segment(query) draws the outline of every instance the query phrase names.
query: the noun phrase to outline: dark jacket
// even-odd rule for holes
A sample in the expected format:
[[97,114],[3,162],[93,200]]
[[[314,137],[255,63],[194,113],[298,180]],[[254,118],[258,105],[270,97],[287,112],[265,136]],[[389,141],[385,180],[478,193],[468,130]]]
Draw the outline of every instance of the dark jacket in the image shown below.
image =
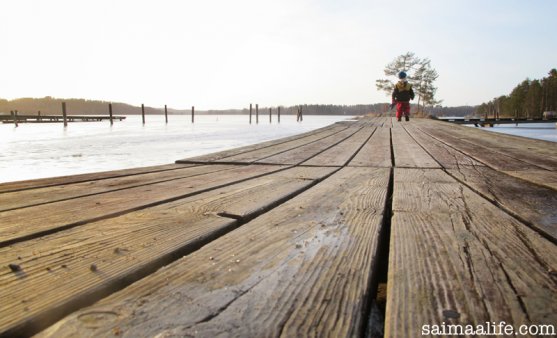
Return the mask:
[[414,94],[411,83],[399,81],[395,86],[395,87],[392,94],[392,101],[393,103],[398,102],[408,102],[412,99],[414,99]]

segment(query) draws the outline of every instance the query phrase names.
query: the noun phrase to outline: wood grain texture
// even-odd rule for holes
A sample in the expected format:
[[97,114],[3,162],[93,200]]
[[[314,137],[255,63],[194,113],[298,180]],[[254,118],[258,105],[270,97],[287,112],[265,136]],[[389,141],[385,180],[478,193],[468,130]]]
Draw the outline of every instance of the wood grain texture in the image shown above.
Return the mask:
[[416,127],[414,123],[411,125],[405,125],[404,128],[413,139],[420,145],[444,168],[456,168],[470,166],[483,166],[485,165],[455,149],[443,143],[439,142]]
[[446,168],[448,173],[492,202],[511,213],[548,237],[557,242],[557,203],[557,191],[513,177],[485,166],[471,158],[433,139],[416,128],[410,127],[404,128],[438,161]]
[[363,323],[368,319],[362,317],[375,264],[378,236],[386,197],[389,169],[345,168],[328,179],[279,207],[140,281],[88,308],[75,312],[39,335],[40,337],[101,336],[113,334],[115,330],[124,336],[239,336],[243,337],[276,336],[322,336],[339,337],[360,335]]
[[214,166],[191,166],[187,168],[135,175],[76,183],[71,183],[47,187],[0,194],[0,211],[14,209],[41,204],[48,203],[114,191],[142,186],[189,177],[211,173],[218,175],[216,172],[230,169],[230,167]]
[[[390,128],[382,127],[378,127],[372,136],[349,164],[349,166],[362,167],[392,167],[391,151]],[[380,124],[383,125],[384,121]]]
[[425,168],[440,168],[439,164],[413,139],[410,136],[402,126],[401,122],[397,122],[396,127],[391,129],[392,135],[391,134],[395,161],[394,163],[396,167]]
[[526,171],[503,171],[507,174],[521,179],[526,180],[535,184],[553,189],[553,190],[557,191],[557,171],[537,170],[528,170]]
[[[95,300],[114,291],[171,261],[188,253],[219,234],[233,229],[238,219],[248,219],[272,207],[277,203],[300,192],[318,180],[332,173],[333,168],[295,168],[269,175],[173,202],[134,212],[107,220],[91,223],[38,239],[16,244],[0,249],[0,296],[2,303],[0,310],[0,332],[24,332],[34,325],[44,325],[45,321],[56,319],[83,304],[90,304]],[[7,266],[11,263],[16,263],[22,268],[19,273],[11,272]],[[219,217],[223,212],[234,217]]]
[[511,156],[542,167],[548,170],[557,170],[557,153],[555,150],[555,142],[534,139],[494,132],[490,132],[488,128],[475,128],[444,123],[440,124],[429,120],[418,120],[418,125],[425,124],[436,129],[444,130],[464,141],[476,144],[485,148],[492,149]]
[[191,166],[192,165],[178,164],[169,164],[167,165],[162,165],[136,168],[93,173],[47,178],[10,182],[4,183],[0,183],[0,193],[29,189],[36,189],[36,188],[53,186],[65,184],[75,183],[98,180],[109,178],[121,177],[152,172],[159,172],[169,170],[179,169]]
[[0,244],[4,245],[35,236],[105,218],[113,217],[131,211],[180,198],[242,180],[266,174],[286,168],[282,166],[222,166],[223,169],[228,167],[228,170],[217,173],[212,173],[127,189],[35,206],[28,208],[0,212]]
[[[385,337],[420,337],[423,324],[479,324],[503,321],[514,325],[557,323],[556,172],[555,144],[486,132],[482,130],[422,119],[399,122],[390,117],[350,119],[313,132],[195,158],[206,165],[169,165],[0,185],[0,250],[0,336],[34,333],[59,319],[41,336],[212,336],[363,336],[371,300],[370,286],[377,282],[379,235],[391,226]],[[391,204],[388,194],[392,171],[395,178]]]
[[308,144],[302,145],[290,150],[271,156],[265,157],[257,161],[256,163],[267,164],[278,164],[297,165],[302,163],[338,144],[346,139],[347,139],[357,132],[361,128],[355,127],[351,127],[337,133]]
[[304,133],[294,135],[276,140],[272,140],[242,147],[230,149],[222,151],[199,156],[178,160],[175,163],[188,163],[192,162],[199,163],[214,162],[214,161],[232,157],[263,149],[280,145],[288,142],[295,141],[306,142],[308,138],[310,139],[323,137],[335,132],[347,128],[333,123],[332,125]]
[[557,322],[557,279],[554,272],[557,268],[557,247],[552,243],[439,170],[405,169],[395,169],[394,192],[386,319],[386,337],[408,337],[421,335],[422,325],[461,324],[479,324],[504,321],[512,325],[551,323]]
[[327,150],[321,153],[307,161],[303,162],[302,165],[323,166],[344,166],[355,155],[371,136],[375,130],[374,126],[360,129],[360,130],[347,139]]
[[295,150],[301,147],[309,145],[320,141],[324,139],[327,139],[332,136],[347,129],[347,127],[342,125],[338,125],[332,128],[320,133],[307,136],[307,137],[295,139],[290,141],[280,143],[264,148],[242,153],[237,155],[231,156],[216,160],[214,162],[223,163],[252,163],[272,156],[281,154],[285,152]]
[[538,231],[553,239],[554,243],[557,243],[557,191],[552,189],[530,183],[530,182],[507,175],[486,167],[479,167],[477,168],[468,168],[450,169],[447,172],[479,193],[485,198],[491,201],[500,207],[519,217],[521,220],[526,222]]
[[[552,161],[548,159],[547,161],[540,157],[536,157],[537,161],[528,160],[529,154],[524,152],[522,156],[514,157],[512,152],[508,151],[501,151],[498,149],[486,147],[458,137],[453,135],[451,131],[433,126],[425,127],[418,127],[428,134],[434,137],[438,140],[493,168],[498,170],[507,171],[535,170],[546,169],[545,163],[551,165]],[[502,147],[510,149],[513,144],[507,143]],[[490,137],[490,133],[482,136],[485,137]]]

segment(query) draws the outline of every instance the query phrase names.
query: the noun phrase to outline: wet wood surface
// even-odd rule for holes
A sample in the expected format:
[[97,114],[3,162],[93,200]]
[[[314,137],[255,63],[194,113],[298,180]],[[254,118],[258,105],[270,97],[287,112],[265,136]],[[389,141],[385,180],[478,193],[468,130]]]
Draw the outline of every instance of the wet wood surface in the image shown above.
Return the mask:
[[[154,335],[159,334],[180,336],[197,335],[204,336],[224,334],[233,330],[236,336],[349,336],[354,334],[366,320],[363,316],[372,271],[376,262],[375,255],[389,177],[389,169],[346,168],[327,179],[327,184],[320,184],[261,217],[222,237],[189,256],[177,261],[129,288],[108,298],[92,307],[72,315],[44,335],[69,336],[83,332],[88,335],[105,335],[111,333],[111,327],[103,326],[97,329],[79,319],[100,311],[110,314],[111,325],[130,335]],[[171,318],[172,327],[160,325]]]
[[[388,337],[420,337],[423,324],[478,324],[503,321],[513,325],[557,323],[557,156],[554,143],[525,139],[424,119],[399,122],[389,117],[367,118],[341,122],[308,133],[179,161],[168,165],[0,184],[0,336],[141,336],[364,336],[374,331]],[[387,283],[386,311],[377,308],[377,291],[379,283]]]
[[391,246],[388,279],[388,290],[385,337],[411,337],[426,324],[466,324],[504,321],[517,326],[557,322],[557,293],[555,272],[557,268],[557,246],[524,224],[479,196],[441,170],[405,169],[395,169],[394,178],[393,218],[391,226]]

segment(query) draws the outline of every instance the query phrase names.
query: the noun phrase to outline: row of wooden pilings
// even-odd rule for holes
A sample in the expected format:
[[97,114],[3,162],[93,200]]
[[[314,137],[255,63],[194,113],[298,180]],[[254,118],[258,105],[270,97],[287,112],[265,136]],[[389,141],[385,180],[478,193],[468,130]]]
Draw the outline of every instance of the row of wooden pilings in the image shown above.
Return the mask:
[[[67,118],[66,102],[62,102],[62,112],[64,127],[67,127],[68,117]],[[297,108],[297,122],[303,121],[303,111],[301,106]],[[113,114],[112,103],[109,103],[108,106],[110,124],[113,125]],[[10,112],[13,120],[16,127],[18,126],[17,110]],[[142,125],[146,123],[145,116],[145,108],[144,104],[141,104]],[[255,116],[256,124],[260,123],[259,122],[259,107],[257,103],[255,106]],[[253,110],[252,104],[250,102],[249,115],[249,123],[252,124],[252,120]],[[194,123],[195,119],[195,108],[193,105],[191,108],[191,122]],[[165,122],[168,123],[168,112],[167,105],[164,105]],[[280,123],[281,113],[281,109],[279,106],[277,109],[277,117],[278,123]],[[269,108],[269,123],[272,123],[272,108]],[[40,117],[40,110],[38,114]]]
[[[145,109],[144,104],[141,105],[142,119],[142,124],[144,124],[146,123],[145,118]],[[194,123],[195,117],[195,108],[193,105],[191,108],[191,122]],[[165,119],[165,123],[168,123],[168,112],[167,105],[165,105],[164,108]],[[112,104],[109,103],[109,111],[111,123],[112,125]]]
[[[297,116],[297,121],[300,122],[303,120],[302,109],[301,107],[298,107]],[[259,123],[259,108],[257,103],[255,106],[256,125],[257,124]],[[249,115],[249,123],[252,124],[252,120],[253,110],[252,104],[250,102]],[[281,110],[280,106],[278,107],[277,108],[277,119],[278,123],[280,123],[281,115]],[[269,123],[272,123],[272,108],[269,108]]]
[[[297,121],[299,122],[303,121],[303,112],[302,107],[298,107],[297,114]],[[255,106],[255,116],[256,124],[260,123],[259,122],[259,107],[257,103]],[[253,108],[253,104],[250,103],[249,114],[249,124],[252,124]],[[193,105],[191,108],[191,122],[194,123],[195,119],[195,108]],[[145,124],[145,113],[144,104],[141,105],[142,113],[142,123]],[[277,109],[277,120],[280,124],[281,114],[281,109],[279,106]],[[167,105],[164,106],[165,118],[165,122],[168,123]],[[269,108],[269,123],[272,123],[272,108]],[[109,111],[111,118],[111,124],[112,122],[112,108],[110,103],[109,106]]]

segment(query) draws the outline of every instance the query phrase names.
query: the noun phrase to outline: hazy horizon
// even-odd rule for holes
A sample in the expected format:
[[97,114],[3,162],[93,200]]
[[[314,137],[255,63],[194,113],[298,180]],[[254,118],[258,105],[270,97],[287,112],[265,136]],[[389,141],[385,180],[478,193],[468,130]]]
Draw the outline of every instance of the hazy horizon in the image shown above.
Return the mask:
[[375,80],[384,77],[383,67],[395,57],[408,51],[414,52],[418,57],[429,58],[439,74],[437,98],[446,106],[477,105],[505,94],[526,78],[542,78],[555,66],[556,44],[552,43],[553,15],[557,9],[557,1],[541,0],[533,4],[517,0],[423,1],[400,0],[395,4],[386,0],[340,2],[329,0],[240,0],[233,2],[218,0],[201,2],[168,0],[159,2],[122,0],[117,2],[102,0],[93,2],[21,0],[16,2],[3,2],[0,6],[0,25],[4,46],[3,61],[0,65],[0,97],[7,99],[31,97],[83,98],[157,107],[167,105],[176,109],[187,109],[193,105],[199,110],[242,109],[255,102],[263,106],[307,104],[325,104],[348,105],[387,102],[390,98],[375,89]]

